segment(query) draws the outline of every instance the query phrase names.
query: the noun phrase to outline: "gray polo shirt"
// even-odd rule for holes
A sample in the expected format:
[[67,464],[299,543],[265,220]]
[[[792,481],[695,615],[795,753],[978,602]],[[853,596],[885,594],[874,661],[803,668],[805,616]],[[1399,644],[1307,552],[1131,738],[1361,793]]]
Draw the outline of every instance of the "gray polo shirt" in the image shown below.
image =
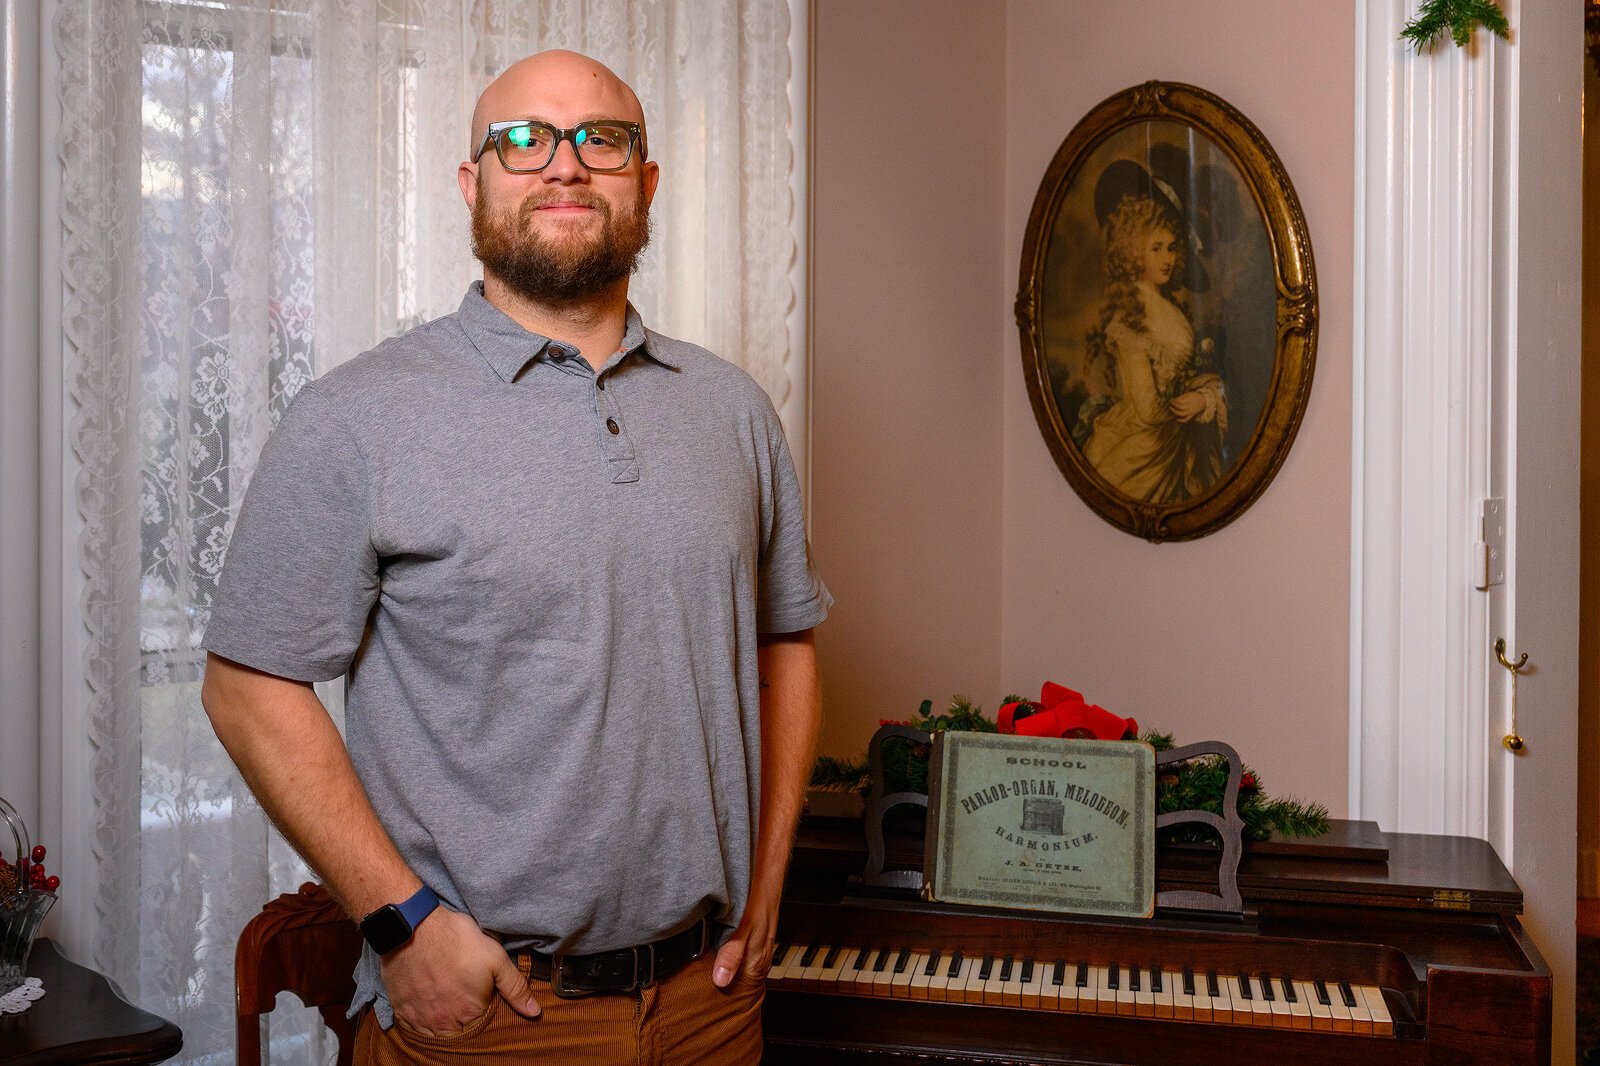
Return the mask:
[[[263,451],[234,531],[204,645],[214,653],[276,675],[307,681],[347,676],[346,738],[354,764],[383,824],[412,868],[448,903],[516,943],[582,953],[646,942],[678,929],[699,913],[734,923],[747,900],[760,782],[757,634],[803,631],[823,620],[832,601],[809,556],[797,482],[779,421],[765,393],[744,372],[698,347],[647,331],[630,307],[623,347],[595,373],[574,349],[527,332],[485,300],[476,283],[456,312],[387,341],[303,388]],[[376,990],[364,979],[358,1003]]]

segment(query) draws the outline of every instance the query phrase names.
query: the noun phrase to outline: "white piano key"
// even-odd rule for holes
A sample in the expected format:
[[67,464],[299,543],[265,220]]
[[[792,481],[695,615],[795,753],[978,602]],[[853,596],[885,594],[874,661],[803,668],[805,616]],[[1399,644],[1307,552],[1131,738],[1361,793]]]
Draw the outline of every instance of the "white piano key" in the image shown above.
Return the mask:
[[799,959],[803,953],[805,944],[779,944],[775,950],[773,965],[769,968],[768,979],[769,986],[783,986],[787,980],[789,970]]
[[1154,1009],[1154,1015],[1159,1018],[1168,1019],[1176,1017],[1176,1012],[1173,979],[1181,975],[1175,975],[1171,971],[1161,970],[1161,991],[1152,990]]
[[1324,982],[1329,998],[1334,1032],[1351,1033],[1355,1031],[1354,1023],[1348,1007],[1344,1004],[1336,981],[1329,980]]
[[871,987],[871,994],[880,997],[889,997],[890,985],[894,976],[894,963],[900,951],[899,947],[889,947],[879,954],[875,954],[870,965],[875,974]]
[[1374,1025],[1371,1013],[1355,986],[1350,986],[1355,1002],[1349,1009],[1355,1032],[1362,1035],[1371,1035],[1374,1031]]
[[1233,994],[1237,987],[1235,980],[1231,975],[1218,973],[1217,993],[1210,1001],[1212,1020],[1221,1024],[1250,1024],[1250,1013],[1247,1004],[1240,1010],[1235,1010]]
[[[891,996],[895,998],[911,998],[911,985],[925,963],[927,957],[926,953],[913,951],[906,957],[905,964],[894,976],[891,982]],[[895,966],[899,962],[898,957],[890,966]]]
[[1157,1017],[1155,994],[1151,986],[1151,972],[1149,967],[1138,969],[1139,987],[1134,993],[1134,1012],[1136,1016],[1150,1018]]
[[1009,973],[1003,972],[1001,984],[1001,1002],[1002,1006],[1020,1007],[1021,1003],[1023,986],[1022,973],[1024,961],[1021,956],[1011,956]]
[[876,974],[873,968],[873,962],[881,949],[868,947],[860,950],[852,967],[846,974],[841,975],[840,986],[841,991],[855,995],[871,996]]
[[[1064,1012],[1077,1012],[1081,1010],[1075,981],[1076,965],[1063,959],[1056,959],[1051,961],[1044,993],[1045,1005]],[[1058,984],[1055,976],[1059,967],[1061,979]]]
[[1226,998],[1226,983],[1219,977],[1217,995],[1212,995],[1206,972],[1196,972],[1194,976],[1195,991],[1192,1001],[1193,1019],[1200,1022],[1231,1022],[1231,1005]]
[[825,967],[818,981],[818,990],[825,992],[837,992],[840,977],[853,962],[857,949],[841,947],[837,952],[833,963]]
[[1312,982],[1308,980],[1296,981],[1297,994],[1309,1012],[1311,1029],[1315,1031],[1332,1031],[1332,1015],[1329,1007],[1318,1000],[1316,990]]
[[948,986],[953,978],[950,972],[952,965],[959,972],[961,959],[959,953],[952,953],[941,957],[936,972],[929,982],[927,998],[934,1001],[946,1001],[949,997]]
[[946,999],[951,1002],[966,1002],[966,989],[968,980],[975,976],[980,960],[967,956],[962,959],[957,975],[948,981]]
[[983,983],[981,1002],[988,1005],[995,1006],[1001,1005],[1002,1000],[1001,976],[1006,955],[990,955],[985,957],[985,962],[988,966],[988,978],[983,978],[980,968],[980,978]]
[[[1097,980],[1098,972],[1096,967],[1083,963],[1069,964],[1068,981],[1072,982],[1077,994],[1078,1010],[1083,1013],[1099,1013],[1099,988]],[[1083,983],[1079,985],[1080,972]]]
[[[1270,1028],[1273,1024],[1273,1005],[1265,997],[1258,979],[1246,974],[1241,976],[1250,991],[1250,997],[1247,1001],[1251,1015],[1250,1024],[1261,1027]],[[1238,1014],[1238,1000],[1235,999],[1235,1013]],[[1240,986],[1235,982],[1235,989]]]
[[1129,967],[1119,965],[1116,995],[1116,1014],[1132,1017],[1136,1012],[1136,998],[1131,986],[1134,982],[1132,971]]
[[1109,966],[1095,966],[1091,965],[1089,969],[1089,982],[1095,990],[1095,1012],[1102,1014],[1115,1014],[1117,990],[1110,987]]
[[816,946],[815,950],[807,949],[811,956],[811,961],[809,965],[804,965],[805,953],[802,953],[802,970],[796,977],[799,987],[805,989],[814,989],[820,980],[831,945],[822,944]]
[[1375,1035],[1394,1036],[1393,1021],[1380,987],[1374,986],[1352,986],[1358,997],[1362,999],[1372,1018]]
[[[1289,978],[1289,986],[1294,992],[1294,1000],[1288,1003],[1290,1014],[1290,1028],[1308,1030],[1312,1028],[1312,1013],[1302,989],[1303,982]],[[1287,1002],[1288,997],[1284,991],[1284,979],[1278,981],[1278,992]]]
[[923,1000],[930,999],[930,986],[943,966],[947,956],[942,952],[925,952],[918,955],[918,964],[908,989],[909,998]]
[[1023,981],[1020,996],[1020,1006],[1032,1009],[1041,1009],[1045,1007],[1044,993],[1049,965],[1047,961],[1036,959],[1024,959],[1023,970],[1027,970],[1030,960],[1032,965],[1032,974],[1019,974],[1019,978],[1024,976],[1028,979]]
[[1268,1004],[1268,1013],[1267,1024],[1277,1028],[1293,1028],[1292,1012],[1279,982],[1269,973],[1261,973],[1255,983],[1257,994],[1262,996]]
[[1174,1020],[1189,1021],[1195,1019],[1195,1007],[1193,995],[1185,991],[1182,971],[1167,971],[1166,980],[1171,989],[1172,1004]]

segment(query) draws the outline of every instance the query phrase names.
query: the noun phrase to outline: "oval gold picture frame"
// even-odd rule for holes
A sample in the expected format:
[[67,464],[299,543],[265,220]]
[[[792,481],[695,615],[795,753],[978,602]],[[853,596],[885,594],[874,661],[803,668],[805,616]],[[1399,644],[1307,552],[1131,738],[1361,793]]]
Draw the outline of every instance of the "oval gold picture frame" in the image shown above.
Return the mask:
[[1304,414],[1314,371],[1318,314],[1312,250],[1303,214],[1285,169],[1263,134],[1237,110],[1204,89],[1179,83],[1149,82],[1113,95],[1089,112],[1066,137],[1043,177],[1027,224],[1016,307],[1028,393],[1044,439],[1067,481],[1094,512],[1119,529],[1154,542],[1202,538],[1235,520],[1263,493],[1286,457]]

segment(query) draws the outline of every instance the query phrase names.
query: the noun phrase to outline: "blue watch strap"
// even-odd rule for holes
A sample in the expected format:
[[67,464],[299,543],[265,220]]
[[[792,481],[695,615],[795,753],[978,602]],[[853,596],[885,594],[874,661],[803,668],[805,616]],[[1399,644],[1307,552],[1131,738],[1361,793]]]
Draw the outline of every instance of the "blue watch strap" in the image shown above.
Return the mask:
[[425,883],[420,889],[405,901],[397,905],[398,910],[412,931],[440,905],[440,899]]

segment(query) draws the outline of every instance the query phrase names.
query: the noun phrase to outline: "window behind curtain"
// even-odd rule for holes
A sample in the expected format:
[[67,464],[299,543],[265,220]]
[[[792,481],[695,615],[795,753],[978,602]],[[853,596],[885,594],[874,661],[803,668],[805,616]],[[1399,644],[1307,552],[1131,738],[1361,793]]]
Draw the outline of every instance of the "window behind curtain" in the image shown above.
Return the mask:
[[[232,958],[239,929],[272,895],[293,889],[309,872],[264,819],[214,738],[198,701],[202,637],[232,525],[262,445],[301,385],[380,340],[454,308],[474,272],[454,169],[467,150],[467,123],[477,91],[511,60],[546,46],[576,47],[608,63],[641,93],[664,178],[653,213],[656,232],[633,293],[650,325],[704,345],[752,371],[794,426],[790,386],[804,376],[799,352],[790,353],[785,319],[796,298],[787,274],[797,248],[790,190],[788,0],[203,0],[193,3],[57,0],[56,44],[61,57],[63,280],[75,469],[67,489],[84,517],[82,594],[66,606],[85,623],[88,700],[98,898],[67,901],[97,914],[94,961],[136,1000],[185,1029],[185,1061],[232,1061]],[[287,998],[271,1024],[275,1058],[294,1063],[327,1059],[314,1019]],[[338,718],[338,691],[323,693]]]

